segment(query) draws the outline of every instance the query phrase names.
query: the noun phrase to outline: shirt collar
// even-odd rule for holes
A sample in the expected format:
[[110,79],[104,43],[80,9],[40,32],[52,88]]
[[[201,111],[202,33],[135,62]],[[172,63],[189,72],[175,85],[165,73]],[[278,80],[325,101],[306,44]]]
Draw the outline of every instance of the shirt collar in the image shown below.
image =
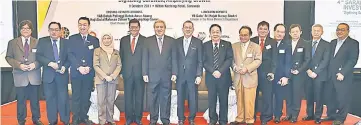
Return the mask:
[[[57,43],[60,42],[60,37],[56,39],[57,41],[56,40]],[[50,36],[51,42],[53,42],[54,38],[53,40]]]
[[185,41],[186,39],[189,43],[190,40],[191,42],[192,36],[188,38],[186,38],[185,35],[183,39]]
[[139,34],[136,34],[138,35],[134,37],[133,35],[130,35],[132,40],[134,38],[137,39],[139,38]]
[[[264,39],[264,43],[266,41],[267,37],[265,37]],[[259,41],[261,41],[261,39],[263,38],[259,37]]]
[[344,42],[348,37],[348,35],[345,39],[341,40],[337,38],[337,41],[340,42]]
[[157,40],[159,40],[159,38],[162,38],[162,42],[164,39],[164,35],[163,35],[160,37],[156,35]]

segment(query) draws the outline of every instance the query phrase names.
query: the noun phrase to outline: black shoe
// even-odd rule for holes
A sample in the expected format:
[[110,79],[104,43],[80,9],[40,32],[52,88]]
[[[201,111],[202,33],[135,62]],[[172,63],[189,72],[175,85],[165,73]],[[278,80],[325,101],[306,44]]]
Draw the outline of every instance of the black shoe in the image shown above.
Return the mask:
[[156,125],[156,123],[150,123],[150,125]]
[[18,125],[25,125],[26,121],[26,120],[22,121],[18,121]]
[[231,122],[230,125],[240,125],[242,123],[240,122],[234,121],[236,122]]
[[35,120],[37,121],[33,121],[33,124],[38,125],[45,125],[39,120]]
[[344,125],[343,122],[336,120],[334,121],[333,121],[332,125]]
[[297,121],[297,117],[292,117],[294,118],[291,118],[290,122],[292,123],[296,123]]
[[334,121],[336,119],[332,117],[327,117],[320,120],[323,121]]
[[321,124],[321,119],[320,118],[316,118],[315,120],[315,124]]
[[275,117],[274,122],[274,123],[279,124],[280,122],[280,118],[279,117]]
[[263,121],[262,120],[261,125],[267,125],[268,122],[267,121]]
[[134,122],[131,120],[127,120],[125,124],[126,125],[132,125],[130,124]]
[[211,122],[207,125],[216,125],[216,123]]
[[161,125],[171,125],[168,123],[164,123]]
[[184,125],[184,121],[178,121],[178,125]]
[[137,125],[142,125],[142,122],[138,121],[140,122],[136,122]]
[[89,120],[89,119],[86,119],[82,120],[82,123],[85,123],[87,125],[92,125],[93,124],[92,121]]
[[195,121],[193,120],[189,120],[189,125],[195,125]]
[[116,125],[116,123],[114,122],[109,122],[109,125]]
[[77,120],[76,120],[72,122],[72,125],[79,125],[81,123]]
[[314,120],[314,117],[310,116],[306,116],[302,118],[303,121],[307,121]]
[[247,125],[254,125],[254,123],[247,123]]
[[290,121],[292,117],[290,116],[286,116],[286,117],[281,120],[283,121]]

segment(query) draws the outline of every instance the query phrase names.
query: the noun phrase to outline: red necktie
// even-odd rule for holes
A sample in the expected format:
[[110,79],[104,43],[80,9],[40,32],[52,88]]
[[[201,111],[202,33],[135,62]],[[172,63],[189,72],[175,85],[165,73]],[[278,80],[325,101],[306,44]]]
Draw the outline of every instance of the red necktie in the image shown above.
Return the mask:
[[131,50],[134,55],[135,46],[134,48],[135,44],[135,39],[137,38],[133,37],[131,44]]
[[261,39],[260,48],[261,46],[261,50],[263,53],[264,45],[264,39]]

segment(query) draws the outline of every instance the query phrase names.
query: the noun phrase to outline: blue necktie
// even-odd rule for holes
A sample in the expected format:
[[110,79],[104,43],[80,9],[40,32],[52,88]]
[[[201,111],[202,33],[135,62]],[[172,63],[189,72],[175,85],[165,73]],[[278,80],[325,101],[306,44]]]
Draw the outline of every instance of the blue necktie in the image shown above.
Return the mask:
[[313,41],[312,50],[312,58],[314,56],[316,49],[316,47],[317,41]]
[[56,45],[57,40],[53,40],[53,50],[55,61],[58,62],[59,61],[59,57],[57,43]]

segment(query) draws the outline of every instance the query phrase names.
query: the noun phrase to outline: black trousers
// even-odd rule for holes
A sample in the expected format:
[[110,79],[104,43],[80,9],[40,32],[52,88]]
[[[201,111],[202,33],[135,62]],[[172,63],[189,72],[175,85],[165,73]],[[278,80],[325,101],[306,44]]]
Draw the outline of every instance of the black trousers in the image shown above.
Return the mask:
[[[177,106],[178,104],[177,111],[178,121],[183,121],[185,120],[184,111],[184,106],[185,96],[188,95],[188,101],[190,113],[188,119],[188,120],[193,121],[194,121],[198,107],[198,87],[195,83],[195,80],[188,81],[186,79],[184,82],[180,83],[177,82],[176,87],[177,85]],[[187,91],[187,95],[186,93]]]
[[[208,95],[209,111],[210,123],[217,123],[217,120],[221,124],[226,124],[228,121],[227,117],[228,115],[228,99],[229,89],[229,85],[225,85],[225,82],[219,79],[213,78],[211,79],[213,80],[206,81],[206,85],[208,90]],[[219,112],[220,113],[217,116],[216,110],[217,101],[220,101],[219,102]],[[218,120],[218,116],[219,115],[219,120]]]
[[124,86],[125,106],[125,112],[126,122],[129,123],[133,122],[134,121],[138,123],[140,123],[143,115],[143,105],[145,86],[142,78],[140,77],[136,77],[133,75],[129,76],[131,77],[125,78],[124,79]]
[[79,79],[73,78],[71,79],[72,93],[72,111],[73,115],[72,120],[73,122],[79,120],[84,120],[89,118],[87,114],[89,110],[91,104],[90,100],[91,92],[94,86],[94,82],[93,79]]
[[30,101],[30,105],[31,109],[32,117],[33,122],[39,120],[40,118],[40,114],[39,97],[38,92],[40,85],[31,85],[30,82],[27,86],[21,87],[15,87],[16,89],[17,107],[17,118],[18,122],[22,122],[26,120],[27,112],[26,104],[26,100],[29,99]]
[[[315,80],[316,79],[307,78],[307,82],[305,84],[305,92],[307,103],[307,110],[306,108],[307,116],[308,116],[316,118],[321,118],[323,111],[323,93],[324,85],[325,81]],[[316,102],[316,106],[315,104]]]

